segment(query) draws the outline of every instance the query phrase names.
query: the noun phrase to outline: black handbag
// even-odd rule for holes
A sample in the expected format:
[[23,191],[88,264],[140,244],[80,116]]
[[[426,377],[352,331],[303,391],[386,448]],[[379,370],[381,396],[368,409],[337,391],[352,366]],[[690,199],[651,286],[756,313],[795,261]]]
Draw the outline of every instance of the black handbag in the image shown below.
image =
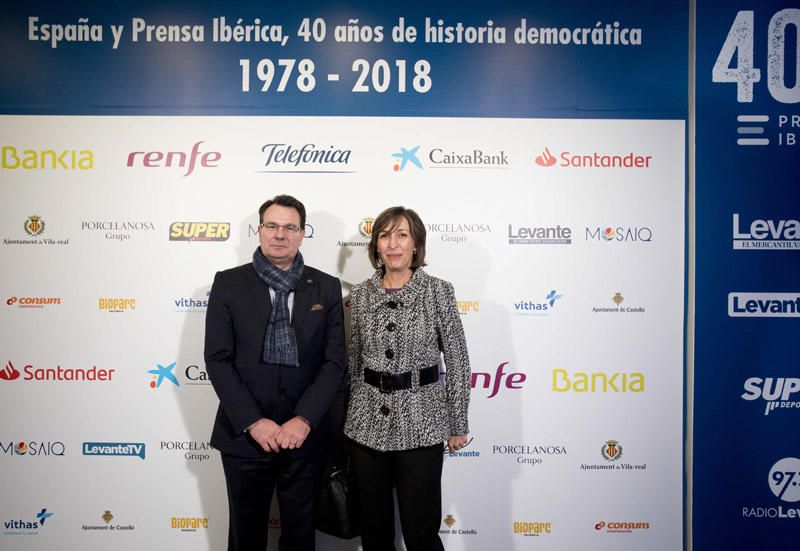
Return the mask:
[[317,494],[315,519],[316,523],[316,528],[322,532],[338,538],[350,539],[360,535],[356,514],[355,495],[354,486],[349,466],[349,460],[344,460],[344,467],[340,467],[332,463],[325,468]]

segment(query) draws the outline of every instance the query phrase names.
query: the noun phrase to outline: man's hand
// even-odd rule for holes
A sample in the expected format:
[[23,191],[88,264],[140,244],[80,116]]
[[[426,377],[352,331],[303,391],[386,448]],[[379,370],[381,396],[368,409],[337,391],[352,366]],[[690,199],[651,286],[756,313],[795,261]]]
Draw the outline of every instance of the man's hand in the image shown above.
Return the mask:
[[268,453],[273,452],[279,452],[280,448],[277,440],[281,432],[281,426],[271,420],[266,418],[262,418],[249,427],[248,432],[253,439]]
[[280,428],[280,432],[277,438],[277,444],[284,449],[295,449],[301,447],[311,430],[309,422],[301,417],[297,416],[283,423]]

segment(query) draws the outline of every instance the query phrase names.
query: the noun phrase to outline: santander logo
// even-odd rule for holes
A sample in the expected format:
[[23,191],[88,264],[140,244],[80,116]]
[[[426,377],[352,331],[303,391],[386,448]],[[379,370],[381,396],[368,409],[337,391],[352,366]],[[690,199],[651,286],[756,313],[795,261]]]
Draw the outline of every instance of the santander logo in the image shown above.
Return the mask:
[[553,166],[556,162],[556,158],[552,155],[547,147],[545,147],[541,155],[537,156],[535,159],[536,164],[544,167],[548,167]]
[[19,378],[20,373],[13,365],[9,360],[6,366],[3,370],[0,370],[0,379],[10,381]]

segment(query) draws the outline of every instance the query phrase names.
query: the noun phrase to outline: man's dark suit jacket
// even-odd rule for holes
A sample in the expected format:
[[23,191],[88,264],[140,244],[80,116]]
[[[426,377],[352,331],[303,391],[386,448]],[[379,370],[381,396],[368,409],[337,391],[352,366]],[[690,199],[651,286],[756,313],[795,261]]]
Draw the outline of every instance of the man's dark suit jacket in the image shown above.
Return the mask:
[[303,447],[290,452],[294,457],[312,455],[326,438],[330,423],[327,412],[341,384],[346,367],[341,286],[339,280],[316,269],[306,266],[294,292],[291,322],[297,338],[299,367],[270,365],[263,362],[262,355],[267,324],[272,307],[268,285],[259,278],[251,263],[216,273],[208,302],[205,339],[205,359],[207,372],[220,401],[210,444],[223,453],[243,457],[262,457],[268,455],[244,430],[263,416],[280,424],[299,414],[311,423],[312,429]]

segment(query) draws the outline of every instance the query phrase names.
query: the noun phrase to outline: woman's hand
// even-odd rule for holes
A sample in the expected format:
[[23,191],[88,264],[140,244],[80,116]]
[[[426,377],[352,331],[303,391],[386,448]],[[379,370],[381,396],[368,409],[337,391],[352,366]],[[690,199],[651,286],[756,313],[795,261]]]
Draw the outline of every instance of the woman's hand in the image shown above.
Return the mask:
[[467,435],[459,435],[455,436],[450,436],[448,439],[448,447],[451,452],[457,451],[462,448],[466,446],[468,441]]

